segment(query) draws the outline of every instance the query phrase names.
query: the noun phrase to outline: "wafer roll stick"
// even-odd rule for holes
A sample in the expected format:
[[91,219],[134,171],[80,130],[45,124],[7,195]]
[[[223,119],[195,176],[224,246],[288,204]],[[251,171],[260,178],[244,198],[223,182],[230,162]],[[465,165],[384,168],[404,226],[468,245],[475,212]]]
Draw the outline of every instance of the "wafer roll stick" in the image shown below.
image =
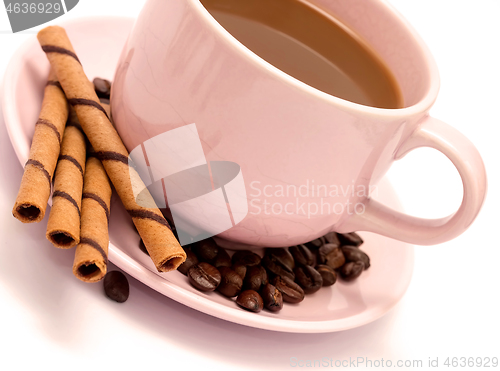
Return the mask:
[[107,261],[109,240],[108,229],[110,210],[110,201],[112,192],[108,177],[100,161],[96,157],[91,157],[87,159],[82,199],[81,222],[81,235],[80,242],[75,251],[75,257],[73,265],[73,273],[79,279],[85,282],[96,282],[102,279],[105,275],[107,271]]
[[83,180],[85,169],[86,147],[85,137],[82,131],[78,127],[79,123],[74,110],[70,107],[70,117],[64,133],[59,159],[55,173],[54,184],[54,191],[52,197],[52,206],[47,225],[46,237],[56,247],[65,249],[70,248],[78,244],[80,240],[80,223],[81,203],[83,184]]
[[59,154],[61,141],[68,115],[68,105],[63,91],[56,78],[55,72],[51,69],[45,89],[41,110],[36,124],[28,161],[25,166],[20,188],[12,211],[14,216],[24,223],[37,222],[41,221],[44,217],[51,190],[51,182]]
[[186,259],[186,255],[173,234],[168,223],[159,210],[150,194],[146,195],[139,205],[134,196],[133,187],[146,188],[136,172],[128,166],[128,153],[118,134],[112,125],[107,114],[100,104],[92,83],[88,80],[67,36],[63,27],[51,26],[41,30],[38,34],[38,39],[56,73],[70,103],[75,108],[80,122],[88,139],[100,158],[106,171],[125,207],[131,216],[136,227],[158,271],[165,272],[175,269]]

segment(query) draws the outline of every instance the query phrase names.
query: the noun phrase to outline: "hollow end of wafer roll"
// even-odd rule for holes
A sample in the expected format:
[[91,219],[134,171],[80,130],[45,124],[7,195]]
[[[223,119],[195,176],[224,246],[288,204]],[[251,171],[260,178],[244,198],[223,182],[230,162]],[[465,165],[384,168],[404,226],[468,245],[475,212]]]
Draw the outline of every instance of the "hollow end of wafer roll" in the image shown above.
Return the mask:
[[185,257],[181,255],[177,256],[175,256],[171,257],[160,263],[159,267],[157,267],[158,271],[161,272],[169,272],[175,270],[185,261]]
[[135,226],[158,272],[167,272],[175,270],[186,260],[186,254],[184,250],[180,245],[168,226],[167,222],[164,218],[159,210],[155,212],[150,209],[139,209],[128,211],[132,218]]
[[24,223],[32,223],[41,221],[44,217],[44,210],[38,206],[28,203],[23,204],[15,205],[13,212],[13,216],[19,220]]
[[107,265],[101,261],[96,260],[92,261],[86,261],[78,263],[73,266],[73,272],[76,277],[80,280],[84,282],[97,282],[104,278],[104,277],[107,272]]
[[67,231],[55,230],[57,231],[51,231],[46,234],[47,239],[55,246],[62,249],[68,249],[78,244],[79,242],[79,237],[73,235]]

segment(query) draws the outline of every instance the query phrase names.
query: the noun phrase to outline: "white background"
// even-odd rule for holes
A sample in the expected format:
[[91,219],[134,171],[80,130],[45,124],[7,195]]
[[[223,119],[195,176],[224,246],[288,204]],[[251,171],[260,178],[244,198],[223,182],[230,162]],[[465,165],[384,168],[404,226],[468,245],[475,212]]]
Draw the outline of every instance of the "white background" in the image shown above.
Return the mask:
[[[408,291],[399,304],[384,317],[364,327],[338,333],[312,335],[284,334],[248,328],[204,315],[166,298],[131,278],[131,294],[128,302],[120,305],[110,301],[102,294],[102,285],[84,284],[73,278],[71,271],[73,251],[56,251],[44,238],[46,220],[38,225],[23,225],[12,217],[11,210],[22,173],[7,136],[3,121],[0,125],[0,348],[2,370],[51,368],[55,370],[152,369],[266,369],[273,370],[290,368],[290,356],[304,360],[328,357],[341,360],[359,356],[392,361],[422,359],[426,365],[429,358],[439,357],[441,365],[446,357],[500,357],[499,285],[500,245],[499,241],[500,171],[499,111],[500,103],[500,0],[461,1],[455,0],[391,0],[393,4],[419,32],[430,48],[437,62],[441,76],[441,92],[430,114],[458,128],[477,146],[485,161],[489,179],[489,193],[482,212],[469,230],[451,242],[431,247],[417,247],[414,275]],[[444,156],[433,150],[416,150],[393,166],[388,175],[408,212],[416,216],[437,217],[448,215],[458,207],[462,193],[458,173]],[[64,19],[96,15],[137,16],[144,1],[103,0],[82,0]],[[5,11],[0,4],[0,76],[2,76],[11,55],[24,40],[34,36],[36,29],[12,35]]]

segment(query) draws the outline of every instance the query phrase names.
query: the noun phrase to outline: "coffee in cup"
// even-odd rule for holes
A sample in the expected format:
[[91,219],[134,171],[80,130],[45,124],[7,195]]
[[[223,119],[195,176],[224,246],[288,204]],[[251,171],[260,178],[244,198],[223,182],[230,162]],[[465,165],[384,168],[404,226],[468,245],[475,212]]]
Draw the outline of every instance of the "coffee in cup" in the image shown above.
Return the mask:
[[402,108],[403,98],[395,77],[380,56],[358,35],[330,14],[309,3],[292,0],[201,0],[201,2],[215,19],[240,42],[256,54],[282,71],[311,86],[326,93],[360,104],[381,108]]

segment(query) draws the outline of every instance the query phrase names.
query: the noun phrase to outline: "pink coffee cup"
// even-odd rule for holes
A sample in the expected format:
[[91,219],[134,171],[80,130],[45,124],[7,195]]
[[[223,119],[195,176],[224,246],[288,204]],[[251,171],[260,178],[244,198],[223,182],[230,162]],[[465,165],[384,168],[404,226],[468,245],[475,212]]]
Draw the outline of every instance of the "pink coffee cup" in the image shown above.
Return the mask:
[[[246,48],[217,22],[198,0],[148,0],[138,18],[122,52],[116,73],[111,97],[112,113],[117,129],[130,152],[163,133],[194,124],[207,162],[224,161],[239,164],[246,194],[238,194],[247,211],[240,219],[232,218],[232,227],[218,234],[220,238],[247,245],[272,247],[297,245],[331,232],[369,231],[414,244],[429,245],[447,241],[463,233],[475,219],[484,201],[487,185],[484,164],[476,148],[466,137],[452,127],[429,116],[428,112],[436,98],[439,87],[438,70],[429,50],[407,21],[385,2],[373,0],[308,0],[313,4],[331,13],[369,43],[387,64],[399,83],[406,104],[400,109],[381,109],[353,103],[324,93],[282,72]],[[432,147],[445,154],[456,167],[462,179],[464,192],[461,205],[454,214],[442,219],[423,219],[399,213],[370,198],[370,191],[385,174],[393,162],[417,147]],[[226,196],[229,213],[233,201]]]

